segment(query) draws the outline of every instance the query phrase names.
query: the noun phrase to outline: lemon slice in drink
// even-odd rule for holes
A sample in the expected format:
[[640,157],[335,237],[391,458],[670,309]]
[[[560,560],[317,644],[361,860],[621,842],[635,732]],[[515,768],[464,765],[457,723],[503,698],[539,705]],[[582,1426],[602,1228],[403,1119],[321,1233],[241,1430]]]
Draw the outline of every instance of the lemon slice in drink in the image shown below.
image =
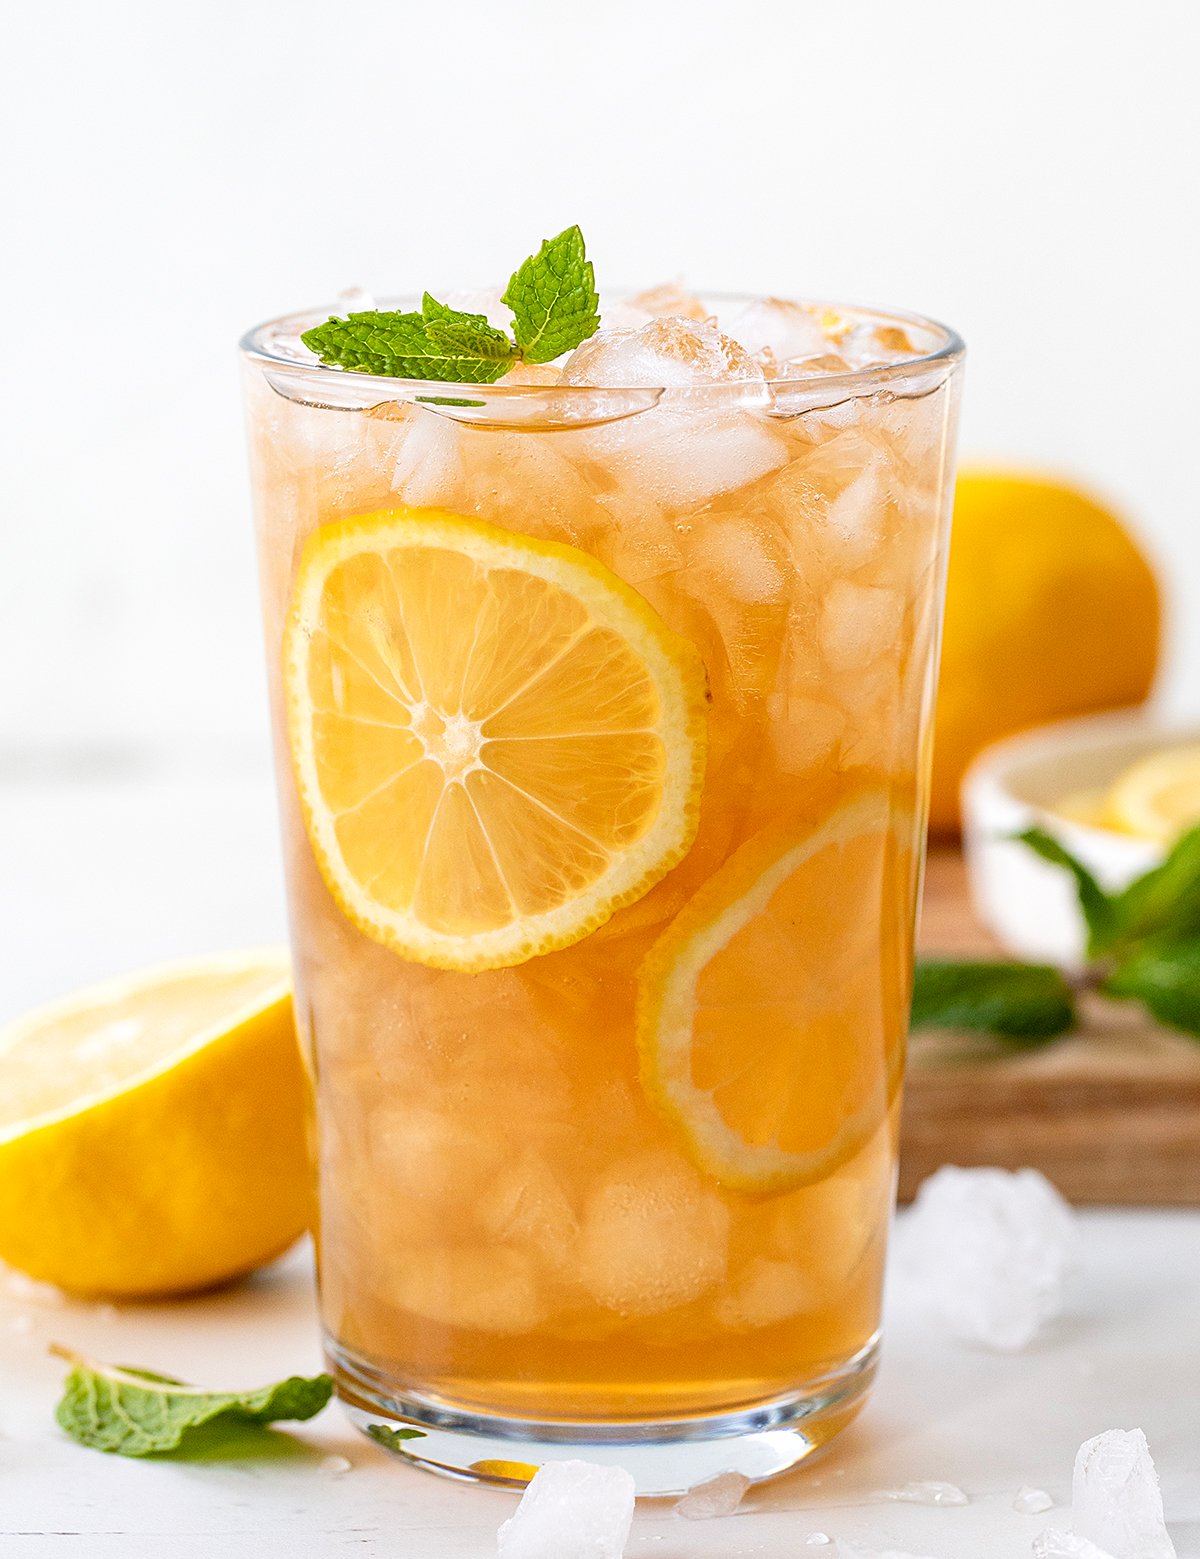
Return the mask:
[[1163,750],[1137,762],[1118,777],[1108,793],[1106,810],[1109,822],[1119,828],[1145,838],[1168,843],[1187,828],[1200,822],[1200,746],[1190,745]]
[[641,596],[592,558],[573,548],[506,531],[483,521],[434,510],[400,509],[335,523],[316,532],[303,553],[285,637],[285,684],[290,738],[302,807],[318,865],[335,899],[354,925],[410,960],[466,972],[513,965],[582,938],[658,881],[687,851],[695,834],[704,759],[707,685],[698,652],[666,626]]
[[748,842],[698,891],[651,949],[639,970],[638,1035],[643,1083],[649,1095],[679,1129],[699,1167],[726,1185],[748,1191],[770,1191],[817,1180],[856,1151],[881,1121],[898,1085],[907,1026],[913,877],[905,827],[893,822],[885,793],[870,791],[842,804],[822,822],[806,829],[769,830]]
[[0,1257],[33,1276],[76,1292],[129,1298],[202,1289],[250,1270],[285,1249],[305,1228],[311,1211],[311,1185],[305,1133],[305,1082],[293,1024],[288,957],[282,950],[205,957],[149,970],[99,985],[35,1011],[0,1031]]

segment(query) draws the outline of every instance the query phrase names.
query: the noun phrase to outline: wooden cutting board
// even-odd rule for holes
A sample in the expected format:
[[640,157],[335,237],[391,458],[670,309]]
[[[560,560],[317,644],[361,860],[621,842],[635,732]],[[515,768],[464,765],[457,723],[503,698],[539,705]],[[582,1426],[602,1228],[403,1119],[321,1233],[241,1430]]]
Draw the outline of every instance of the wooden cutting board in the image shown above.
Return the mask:
[[[1073,1202],[1200,1206],[1200,1043],[1153,1024],[1135,1004],[1086,1000],[1079,1031],[1038,1050],[1012,1055],[972,1036],[928,1033],[914,1035],[907,1079],[902,1131],[900,1197],[910,1200],[921,1180],[944,1163],[1039,1168]],[[929,955],[994,956],[1002,951],[972,916],[961,854],[939,846],[930,852],[919,950]]]

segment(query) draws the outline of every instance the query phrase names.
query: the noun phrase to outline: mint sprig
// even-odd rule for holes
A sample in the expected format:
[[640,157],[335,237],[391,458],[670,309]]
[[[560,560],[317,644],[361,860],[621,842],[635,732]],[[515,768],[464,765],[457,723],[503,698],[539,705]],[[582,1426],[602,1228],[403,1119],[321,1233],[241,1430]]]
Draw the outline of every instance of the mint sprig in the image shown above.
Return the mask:
[[376,311],[350,314],[347,319],[334,318],[302,335],[303,342],[325,362],[350,370],[386,376],[454,382],[490,383],[508,372],[516,358],[516,347],[503,332],[492,327],[484,316],[452,310],[425,293],[420,312]]
[[512,275],[502,299],[514,315],[514,336],[524,361],[534,364],[547,363],[591,337],[599,327],[599,311],[592,264],[586,259],[584,239],[578,226],[572,226],[556,237],[543,242],[537,254],[525,260]]
[[485,316],[452,309],[425,292],[419,312],[366,311],[333,318],[303,334],[301,340],[322,362],[347,370],[391,377],[480,384],[496,382],[520,360],[534,364],[549,362],[589,338],[600,325],[593,273],[579,228],[575,226],[548,240],[512,274],[502,300],[513,313],[512,337],[489,323]]
[[1163,862],[1116,893],[1105,890],[1086,866],[1049,833],[1035,827],[1018,836],[1031,850],[1073,875],[1080,909],[1088,931],[1087,964],[1073,979],[1048,966],[1017,963],[937,960],[919,962],[915,972],[912,1026],[976,1030],[1024,1044],[1042,1043],[1074,1027],[1077,998],[1084,991],[1141,1002],[1158,1021],[1200,1039],[1200,829],[1197,825],[1178,839]]
[[183,1450],[198,1430],[219,1420],[260,1426],[281,1420],[308,1420],[321,1411],[331,1398],[333,1387],[331,1376],[294,1377],[247,1392],[213,1391],[146,1370],[97,1362],[55,1345],[51,1351],[72,1363],[56,1413],[58,1424],[80,1444],[103,1451],[137,1458]]

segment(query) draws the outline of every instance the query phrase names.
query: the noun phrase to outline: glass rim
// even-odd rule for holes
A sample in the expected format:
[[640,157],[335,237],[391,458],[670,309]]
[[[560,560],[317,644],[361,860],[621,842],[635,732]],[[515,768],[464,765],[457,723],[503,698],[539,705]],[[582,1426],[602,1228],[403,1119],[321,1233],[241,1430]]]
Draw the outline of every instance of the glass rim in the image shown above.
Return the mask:
[[[707,400],[733,401],[761,398],[765,386],[757,380],[714,381],[687,387],[650,386],[512,385],[413,379],[371,374],[324,364],[309,353],[303,358],[281,346],[285,335],[295,341],[300,331],[348,310],[337,306],[291,311],[247,329],[238,343],[243,358],[271,373],[340,389],[362,408],[390,401],[418,401],[449,408],[469,397],[474,404],[500,409],[513,402],[535,398],[542,403],[583,409],[601,396],[614,411],[618,401],[628,400],[631,409],[644,409],[648,398],[694,403]],[[965,343],[955,330],[935,318],[907,310],[848,303],[830,299],[786,299],[812,309],[832,309],[858,323],[898,326],[935,338],[929,349],[845,372],[824,372],[765,381],[772,398],[794,395],[826,404],[830,394],[838,401],[869,394],[897,380],[904,381],[942,370],[952,371],[965,354]],[[764,300],[769,295],[716,291],[700,293],[701,302],[746,303]],[[415,295],[380,299],[381,309],[420,306]],[[616,303],[629,294],[613,293],[608,300]]]

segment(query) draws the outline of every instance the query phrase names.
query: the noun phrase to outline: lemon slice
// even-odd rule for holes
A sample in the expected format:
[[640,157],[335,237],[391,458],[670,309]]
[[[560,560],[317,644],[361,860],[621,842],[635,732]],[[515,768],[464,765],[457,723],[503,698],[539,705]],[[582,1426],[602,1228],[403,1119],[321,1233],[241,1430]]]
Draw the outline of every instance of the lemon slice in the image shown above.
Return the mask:
[[1135,763],[1118,777],[1108,793],[1107,810],[1110,823],[1133,834],[1166,843],[1200,820],[1200,744],[1166,749]]
[[669,630],[643,598],[595,560],[573,548],[505,531],[486,522],[435,510],[401,509],[339,522],[315,532],[303,553],[285,637],[285,687],[290,737],[302,808],[319,867],[335,899],[355,926],[412,961],[466,972],[513,965],[582,938],[657,882],[686,853],[695,834],[704,761],[707,695],[703,665],[695,648]]
[[853,1153],[879,1124],[898,1086],[907,1022],[914,873],[906,820],[892,819],[886,794],[872,791],[844,803],[823,822],[805,831],[767,832],[749,841],[700,889],[649,952],[639,972],[638,1039],[645,1091],[679,1128],[698,1166],[725,1184],[748,1191],[769,1191],[816,1180]]
[[0,1257],[39,1279],[82,1293],[136,1296],[190,1291],[242,1274],[288,1247],[309,1221],[311,1191],[305,1134],[305,1081],[292,1021],[289,962],[282,949],[214,956],[161,967],[109,982],[39,1009],[0,1031]]

